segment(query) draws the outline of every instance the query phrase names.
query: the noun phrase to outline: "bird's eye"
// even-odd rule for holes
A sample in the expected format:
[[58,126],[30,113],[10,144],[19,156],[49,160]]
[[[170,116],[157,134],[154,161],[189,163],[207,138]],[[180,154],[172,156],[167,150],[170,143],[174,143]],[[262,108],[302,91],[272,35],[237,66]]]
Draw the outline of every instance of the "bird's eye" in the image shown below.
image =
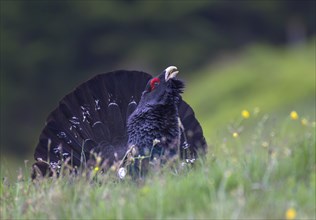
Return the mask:
[[153,91],[160,83],[160,79],[158,78],[153,78],[150,82],[150,91]]

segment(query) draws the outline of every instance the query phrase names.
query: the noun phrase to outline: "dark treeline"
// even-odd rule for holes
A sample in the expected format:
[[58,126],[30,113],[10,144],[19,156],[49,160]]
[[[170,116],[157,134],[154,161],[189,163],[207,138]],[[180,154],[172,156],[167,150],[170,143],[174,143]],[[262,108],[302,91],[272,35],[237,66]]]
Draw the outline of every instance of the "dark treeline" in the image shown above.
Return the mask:
[[141,70],[157,73],[169,65],[175,65],[188,72],[199,69],[212,60],[223,50],[236,50],[247,44],[259,42],[279,45],[300,43],[315,33],[315,1],[270,1],[259,0],[255,1],[66,1],[1,1],[1,146],[8,152],[18,152],[22,155],[34,147],[46,116],[57,105],[57,101],[77,84],[97,73],[124,68]]

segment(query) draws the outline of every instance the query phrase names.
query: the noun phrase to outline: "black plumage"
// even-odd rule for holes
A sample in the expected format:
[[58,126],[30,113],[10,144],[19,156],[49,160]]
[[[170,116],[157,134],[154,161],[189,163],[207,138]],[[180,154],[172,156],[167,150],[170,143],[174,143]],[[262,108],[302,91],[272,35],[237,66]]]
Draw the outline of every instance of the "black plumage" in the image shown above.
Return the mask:
[[129,137],[128,142],[129,146],[135,145],[140,150],[140,154],[143,155],[145,151],[149,152],[153,145],[153,140],[157,139],[160,141],[154,149],[158,149],[159,154],[163,154],[162,150],[167,150],[174,154],[180,144],[180,131],[179,120],[178,105],[181,99],[180,94],[183,90],[184,86],[183,82],[174,78],[169,79],[165,76],[168,72],[164,71],[160,76],[152,79],[148,82],[139,104],[128,120],[127,126],[128,136]]
[[62,162],[67,160],[70,165],[74,167],[84,166],[91,156],[92,151],[100,154],[102,159],[110,166],[113,162],[122,160],[127,151],[132,147],[136,148],[139,155],[144,155],[153,148],[153,141],[157,138],[160,142],[154,148],[153,155],[162,155],[170,157],[178,153],[183,157],[196,158],[198,151],[206,152],[206,144],[201,127],[194,115],[192,108],[182,100],[181,96],[184,86],[183,82],[176,78],[177,71],[175,67],[169,67],[156,78],[144,72],[122,70],[98,75],[77,87],[76,89],[61,100],[58,107],[48,116],[46,124],[41,134],[34,155],[36,162],[33,166],[34,170],[33,177],[38,173],[45,175],[49,169],[58,173]]

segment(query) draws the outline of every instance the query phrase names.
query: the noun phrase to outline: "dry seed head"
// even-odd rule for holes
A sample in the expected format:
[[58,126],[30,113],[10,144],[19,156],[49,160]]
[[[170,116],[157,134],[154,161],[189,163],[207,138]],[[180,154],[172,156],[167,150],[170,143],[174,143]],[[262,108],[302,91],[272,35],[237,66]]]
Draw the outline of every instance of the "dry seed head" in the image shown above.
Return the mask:
[[307,126],[308,124],[308,120],[306,118],[302,118],[301,120],[301,124],[304,126]]

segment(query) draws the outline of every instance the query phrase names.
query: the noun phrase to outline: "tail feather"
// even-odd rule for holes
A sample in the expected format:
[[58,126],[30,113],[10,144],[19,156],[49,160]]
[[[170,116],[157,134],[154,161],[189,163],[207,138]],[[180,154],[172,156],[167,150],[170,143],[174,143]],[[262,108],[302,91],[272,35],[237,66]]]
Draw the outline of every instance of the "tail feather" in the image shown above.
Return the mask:
[[111,131],[111,135],[112,139],[111,141],[115,142],[115,140],[120,139],[120,138],[125,136],[126,134],[125,124],[123,120],[122,114],[121,112],[118,104],[114,102],[113,102],[109,104],[108,109],[108,118],[112,119],[116,119],[109,122],[110,127],[112,127]]
[[192,155],[187,155],[184,149],[185,148],[181,148],[182,153],[181,151],[180,155],[184,155],[191,158],[196,158],[198,153],[205,153],[207,148],[207,144],[204,137],[202,128],[199,123],[195,116],[195,114],[193,110],[186,102],[182,100],[179,104],[178,108],[180,119],[184,128],[184,133],[186,133],[181,136],[181,143],[184,143],[186,141],[189,146],[190,154]]
[[110,138],[110,132],[107,126],[105,126],[102,122],[98,121],[92,125],[92,127],[94,138],[94,139],[96,142],[107,141],[109,142]]

